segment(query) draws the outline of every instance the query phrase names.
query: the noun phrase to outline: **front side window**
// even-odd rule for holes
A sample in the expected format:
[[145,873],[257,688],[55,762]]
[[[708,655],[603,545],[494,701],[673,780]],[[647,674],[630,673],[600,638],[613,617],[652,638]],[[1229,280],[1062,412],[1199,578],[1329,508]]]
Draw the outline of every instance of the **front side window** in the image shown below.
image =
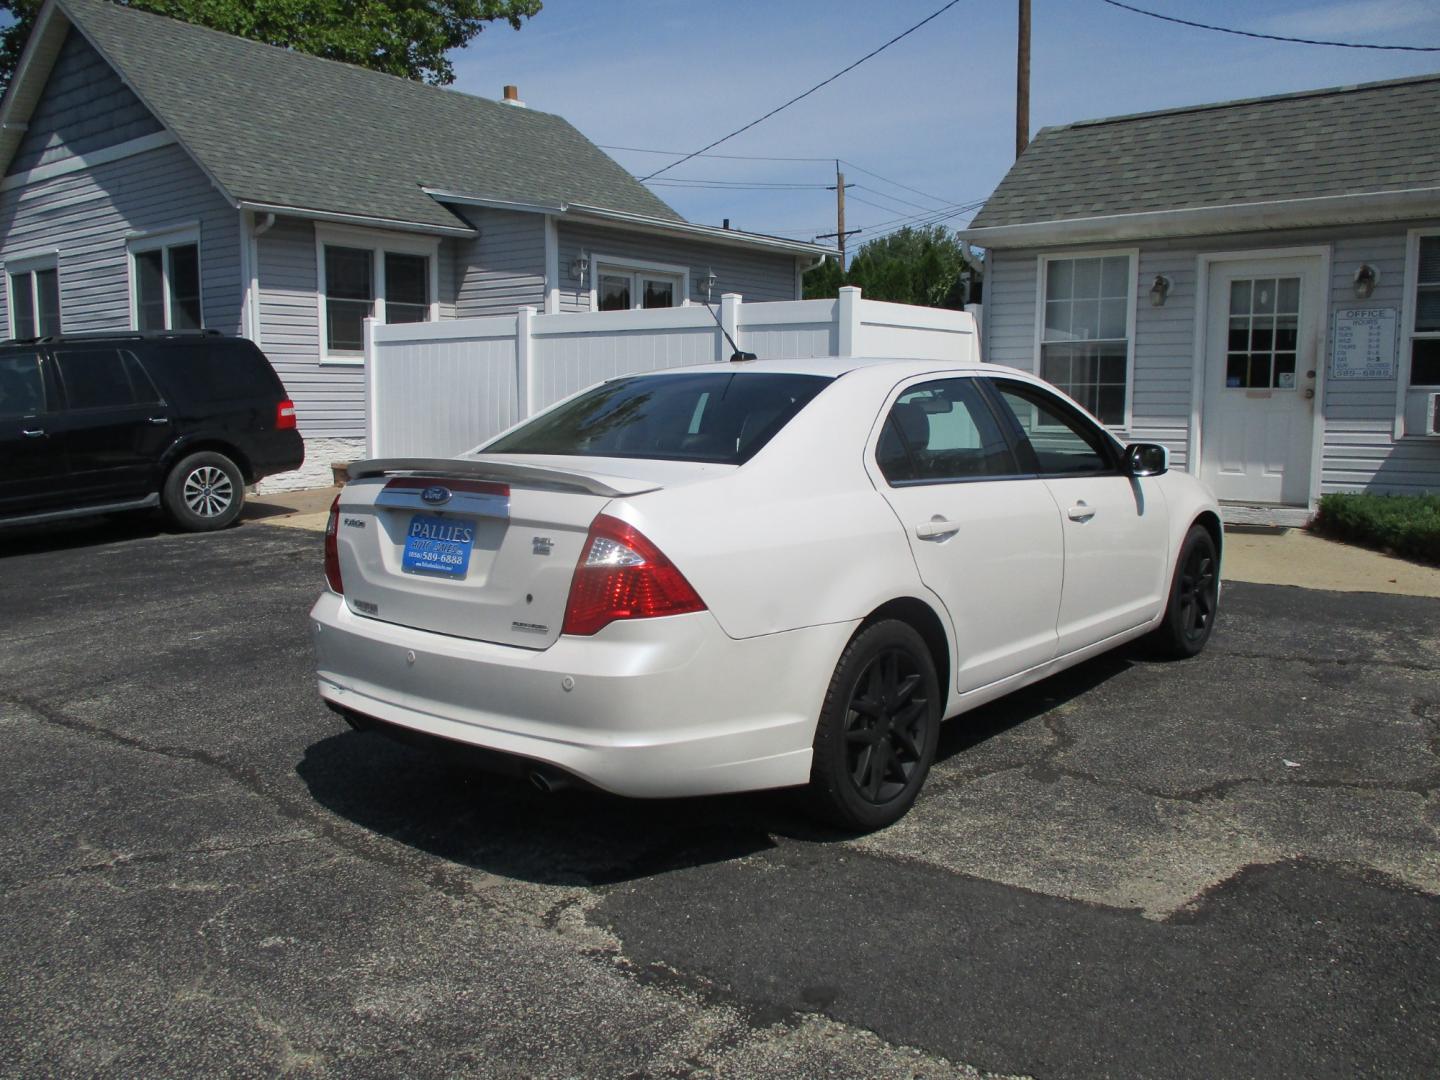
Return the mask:
[[956,481],[1018,474],[1019,470],[1000,427],[972,379],[950,379],[926,383],[906,390],[895,402],[883,428],[875,455],[882,473],[891,484]]
[[61,331],[61,324],[58,270],[53,266],[35,268],[11,273],[9,279],[12,310],[12,336],[21,339],[58,335]]
[[198,242],[187,241],[132,248],[132,276],[135,294],[135,318],[137,329],[144,331],[193,330],[203,328]]
[[13,418],[37,415],[45,410],[44,381],[38,353],[9,353],[0,357],[0,417]]
[[483,447],[480,452],[615,457],[706,462],[739,465],[750,459],[832,380],[828,377],[798,374],[710,372],[692,374],[636,376],[613,380],[594,388]]
[[1021,467],[1044,476],[1070,476],[1112,472],[1117,465],[1115,444],[1107,434],[1059,398],[1041,388],[1017,382],[994,380],[992,384],[1003,408],[1019,429]]
[[364,319],[375,316],[385,323],[414,323],[432,319],[431,256],[376,247],[325,243],[323,247],[323,282],[325,341],[327,354],[362,354],[364,347]]
[[1129,255],[1042,260],[1044,276],[1043,328],[1041,337],[1039,375],[1064,391],[1108,425],[1124,425],[1126,412],[1126,387],[1130,337],[1129,316],[1132,276]]
[[1440,234],[1419,237],[1413,332],[1411,336],[1411,369],[1410,380],[1412,385],[1430,387],[1440,386]]
[[682,301],[683,275],[674,273],[640,270],[602,264],[597,271],[595,304],[598,311],[664,308],[679,306]]

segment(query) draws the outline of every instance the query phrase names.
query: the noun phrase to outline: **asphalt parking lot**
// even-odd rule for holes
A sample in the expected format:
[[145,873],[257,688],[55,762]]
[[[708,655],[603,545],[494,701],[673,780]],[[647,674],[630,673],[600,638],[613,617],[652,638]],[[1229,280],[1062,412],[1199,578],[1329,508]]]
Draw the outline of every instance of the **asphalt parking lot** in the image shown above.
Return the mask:
[[0,725],[6,764],[0,794],[0,1069],[7,1075],[597,1076],[1156,1077],[1435,1075],[1440,1028],[1440,600],[1231,583],[1215,640],[1199,660],[1164,665],[1130,652],[1097,660],[949,725],[926,794],[901,825],[862,839],[816,831],[782,794],[646,804],[568,791],[551,797],[346,728],[314,695],[305,614],[321,582],[319,535],[252,523],[214,536],[178,536],[129,521],[0,540]]

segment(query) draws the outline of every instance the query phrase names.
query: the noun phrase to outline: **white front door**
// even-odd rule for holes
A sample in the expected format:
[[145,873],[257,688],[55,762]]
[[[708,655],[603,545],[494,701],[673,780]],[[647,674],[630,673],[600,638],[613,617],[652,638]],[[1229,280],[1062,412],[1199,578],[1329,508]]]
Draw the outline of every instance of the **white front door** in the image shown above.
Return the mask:
[[1211,262],[1209,273],[1209,294],[1205,358],[1200,474],[1222,501],[1305,506],[1309,502],[1321,317],[1325,297],[1322,260],[1317,256]]

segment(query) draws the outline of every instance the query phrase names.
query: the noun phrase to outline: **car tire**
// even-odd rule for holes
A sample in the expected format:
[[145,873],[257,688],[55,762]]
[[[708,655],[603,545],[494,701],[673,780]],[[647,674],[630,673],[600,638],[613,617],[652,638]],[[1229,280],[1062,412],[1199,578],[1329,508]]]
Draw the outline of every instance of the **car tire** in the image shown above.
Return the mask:
[[1214,539],[1204,526],[1196,524],[1191,527],[1180,550],[1163,620],[1149,639],[1155,653],[1165,658],[1178,659],[1193,657],[1203,650],[1211,634],[1218,610],[1219,588],[1219,560]]
[[885,619],[861,630],[844,650],[829,684],[817,727],[808,793],[811,812],[825,823],[847,831],[866,832],[888,826],[903,817],[917,798],[936,753],[941,715],[940,689],[929,650],[921,636],[907,623]]
[[182,530],[197,532],[219,530],[231,525],[241,513],[244,501],[244,482],[240,470],[231,459],[217,452],[203,451],[186,456],[171,469],[162,488],[162,502],[170,519]]

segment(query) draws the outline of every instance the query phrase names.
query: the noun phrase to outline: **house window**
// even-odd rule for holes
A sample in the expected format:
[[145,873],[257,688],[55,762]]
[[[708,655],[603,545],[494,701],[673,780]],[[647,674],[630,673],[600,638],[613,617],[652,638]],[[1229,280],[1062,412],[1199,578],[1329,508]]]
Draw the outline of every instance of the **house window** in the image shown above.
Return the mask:
[[1043,322],[1039,348],[1039,375],[1071,396],[1105,424],[1122,427],[1126,419],[1128,373],[1131,335],[1130,316],[1133,293],[1130,255],[1104,255],[1095,257],[1042,259],[1043,287]]
[[331,359],[354,362],[364,353],[364,319],[373,317],[384,323],[413,323],[434,320],[438,315],[435,274],[438,245],[434,242],[375,237],[354,230],[317,230],[321,250],[319,291],[326,355]]
[[1440,234],[1418,236],[1417,269],[1414,302],[1414,320],[1410,343],[1410,382],[1412,386],[1440,387]]
[[130,242],[134,327],[141,331],[194,330],[202,328],[203,320],[198,237],[191,232],[184,235],[139,238]]
[[685,297],[687,274],[683,268],[657,265],[646,266],[606,264],[597,260],[594,306],[596,310],[604,311],[680,307]]
[[49,259],[48,264],[42,263],[11,271],[9,275],[9,289],[11,316],[11,337],[22,339],[58,335],[61,331],[61,322],[58,271],[53,259]]

